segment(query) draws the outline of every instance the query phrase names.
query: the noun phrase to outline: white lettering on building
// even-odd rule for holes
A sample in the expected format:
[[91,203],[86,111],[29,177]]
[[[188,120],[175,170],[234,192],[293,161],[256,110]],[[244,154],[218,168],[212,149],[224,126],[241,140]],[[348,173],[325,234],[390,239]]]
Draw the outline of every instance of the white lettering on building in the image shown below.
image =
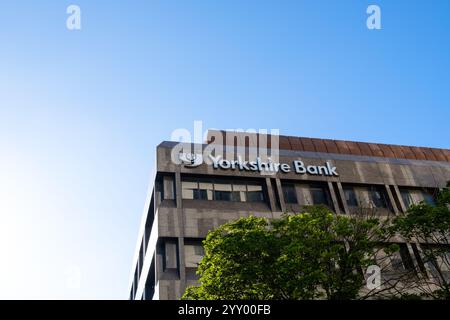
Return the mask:
[[293,171],[298,174],[323,175],[326,176],[339,176],[336,167],[331,165],[327,160],[323,166],[309,165],[305,165],[303,161],[299,160],[293,161],[293,166],[286,163],[281,163],[273,162],[269,157],[266,161],[262,161],[260,157],[257,157],[255,161],[250,161],[244,160],[239,156],[237,160],[231,160],[223,159],[222,156],[216,156],[209,155],[214,169],[235,170],[246,171],[269,172],[278,173],[276,172],[288,173]]

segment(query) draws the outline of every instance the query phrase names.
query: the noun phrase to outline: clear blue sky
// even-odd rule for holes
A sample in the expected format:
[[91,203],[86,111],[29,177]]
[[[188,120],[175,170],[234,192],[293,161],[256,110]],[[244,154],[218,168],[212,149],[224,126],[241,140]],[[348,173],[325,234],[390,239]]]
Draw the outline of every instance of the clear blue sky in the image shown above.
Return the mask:
[[[282,134],[449,148],[450,92],[450,1],[420,1],[199,1],[16,1],[1,1],[0,10],[0,298],[127,298],[128,279],[150,175],[154,164],[155,148],[160,141],[169,139],[172,131],[178,128],[192,129],[194,120],[202,120],[205,128],[278,128]],[[66,7],[73,2],[82,8],[82,31],[66,30]],[[366,28],[366,7],[377,3],[382,9],[382,30],[371,31]],[[69,284],[79,271],[80,287]]]

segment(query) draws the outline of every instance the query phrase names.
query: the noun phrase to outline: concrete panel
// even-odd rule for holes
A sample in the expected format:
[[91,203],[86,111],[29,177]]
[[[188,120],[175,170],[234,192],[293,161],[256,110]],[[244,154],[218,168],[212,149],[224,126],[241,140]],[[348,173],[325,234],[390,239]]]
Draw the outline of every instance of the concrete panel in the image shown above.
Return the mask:
[[366,183],[383,184],[384,180],[382,175],[381,174],[379,166],[375,163],[365,162],[355,162],[354,165],[355,165],[359,180],[364,183]]
[[408,167],[412,175],[415,185],[433,187],[437,187],[438,185],[435,180],[433,174],[432,170],[428,167],[422,166],[424,167],[414,166],[410,166]]

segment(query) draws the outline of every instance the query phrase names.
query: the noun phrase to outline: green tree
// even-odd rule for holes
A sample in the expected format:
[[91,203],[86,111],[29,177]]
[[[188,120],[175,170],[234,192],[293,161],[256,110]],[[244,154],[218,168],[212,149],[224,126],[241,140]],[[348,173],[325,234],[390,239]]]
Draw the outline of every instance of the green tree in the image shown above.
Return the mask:
[[[285,215],[279,219],[270,220],[256,217],[248,217],[223,225],[209,233],[204,243],[205,255],[199,265],[198,270],[200,285],[187,288],[183,299],[353,299],[370,297],[389,291],[388,288],[361,293],[365,283],[364,272],[369,265],[375,264],[374,254],[379,248],[379,243],[384,242],[390,237],[387,231],[388,220],[381,220],[373,217],[337,216],[324,206],[308,206],[301,214]],[[395,244],[384,249],[389,255],[399,250]]]
[[450,193],[450,182],[448,182],[446,187],[437,194],[435,205],[424,202],[413,205],[408,209],[406,214],[395,219],[393,225],[394,231],[399,233],[404,237],[411,241],[419,243],[424,264],[428,267],[426,271],[428,275],[424,277],[418,287],[422,294],[429,298],[442,299],[450,299]]

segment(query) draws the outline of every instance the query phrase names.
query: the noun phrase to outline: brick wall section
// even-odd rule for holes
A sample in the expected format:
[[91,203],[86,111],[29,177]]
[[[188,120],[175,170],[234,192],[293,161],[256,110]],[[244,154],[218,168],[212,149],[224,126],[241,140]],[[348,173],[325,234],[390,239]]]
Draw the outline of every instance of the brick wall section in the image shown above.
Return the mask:
[[327,139],[323,139],[324,144],[326,145],[327,151],[329,153],[339,153],[338,148],[334,140]]
[[442,151],[446,156],[447,161],[450,162],[450,150],[448,149],[441,149]]
[[310,138],[306,138],[300,137],[302,138],[299,138],[302,144],[303,148],[303,150],[308,151],[315,152],[316,150],[315,146],[314,145],[313,140]]
[[[369,143],[367,144],[372,152],[373,156],[380,157],[385,157],[383,152],[381,148],[378,144],[373,143]],[[362,144],[364,144],[363,142]]]
[[319,152],[328,152],[327,149],[326,144],[325,146],[324,140],[320,139],[311,139],[312,142],[316,151]]
[[[370,143],[325,139],[285,136],[279,136],[279,143],[280,149],[288,150],[331,153],[370,156],[392,158],[439,161],[450,162],[450,149],[443,149],[423,147]],[[215,140],[215,131],[208,132],[208,144]],[[271,140],[269,135],[267,138],[267,147],[271,148]],[[224,141],[226,141],[226,132],[222,131]],[[266,147],[260,145],[258,141],[259,147]],[[257,136],[259,142],[259,133]]]
[[411,147],[410,147],[416,158],[416,159],[421,160],[425,160],[427,159],[422,149],[423,148],[413,146]]
[[350,150],[345,141],[336,140],[335,142],[338,148],[338,153],[345,154],[351,154]]

